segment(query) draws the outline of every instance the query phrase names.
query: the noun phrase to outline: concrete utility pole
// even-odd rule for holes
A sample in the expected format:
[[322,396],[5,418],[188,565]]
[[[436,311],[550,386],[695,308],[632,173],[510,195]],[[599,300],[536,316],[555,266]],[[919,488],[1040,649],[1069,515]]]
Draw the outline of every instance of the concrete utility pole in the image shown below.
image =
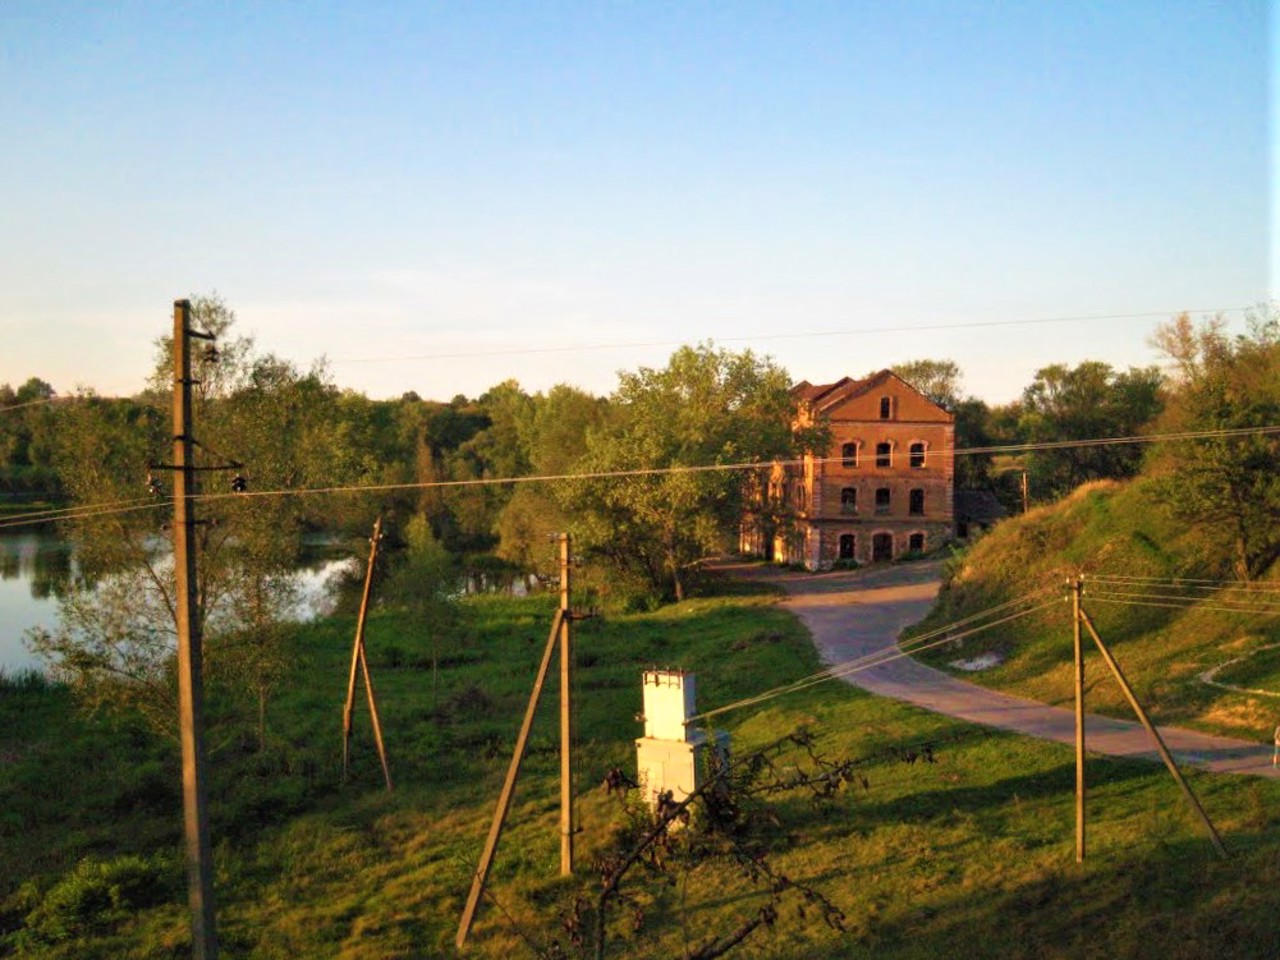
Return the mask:
[[572,766],[573,720],[571,698],[572,666],[570,597],[571,541],[569,533],[561,533],[558,538],[560,549],[560,721],[561,743],[561,857],[560,872],[562,876],[573,875],[574,844],[573,789]]
[[173,457],[175,473],[173,539],[175,563],[180,727],[183,777],[184,823],[194,960],[217,960],[212,860],[208,824],[206,774],[203,733],[202,648],[198,604],[194,531],[196,522],[193,499],[195,495],[192,426],[190,336],[213,340],[211,336],[190,329],[190,302],[184,299],[174,302],[173,356],[174,362],[173,419]]
[[1083,580],[1078,575],[1072,582],[1074,661],[1076,757],[1076,863],[1083,863],[1086,850],[1086,836],[1085,801],[1086,797],[1085,756],[1084,673],[1081,622],[1081,598],[1083,590]]
[[1021,488],[1022,508],[1023,515],[1027,513],[1029,509],[1029,503],[1028,480],[1027,472],[1025,469],[1021,471],[1021,479],[1020,484]]

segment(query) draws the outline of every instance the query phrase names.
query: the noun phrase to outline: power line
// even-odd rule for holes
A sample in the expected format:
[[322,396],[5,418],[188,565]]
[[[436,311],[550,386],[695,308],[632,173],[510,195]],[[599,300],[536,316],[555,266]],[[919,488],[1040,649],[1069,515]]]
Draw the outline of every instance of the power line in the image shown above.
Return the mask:
[[13,527],[28,526],[61,521],[97,518],[167,506],[171,503],[169,498],[157,499],[153,497],[145,497],[98,504],[87,504],[77,507],[70,507],[57,510],[36,511],[0,519],[0,529]]
[[[1251,307],[1225,307],[1221,308],[1190,308],[1179,310],[1113,314],[1097,314],[931,324],[785,333],[768,333],[710,338],[713,342],[752,342],[917,332],[924,332],[1109,320],[1166,318],[1185,313],[1208,314],[1245,312]],[[688,340],[634,340],[570,345],[555,347],[531,347],[427,354],[337,359],[333,363],[380,363],[389,362],[456,359],[596,351],[600,350],[682,346]]]
[[1156,600],[1121,599],[1107,595],[1095,594],[1090,595],[1090,601],[1118,605],[1139,606],[1192,611],[1207,610],[1240,614],[1251,614],[1263,616],[1280,616],[1280,608],[1253,608],[1226,606],[1207,600],[1201,600],[1187,603],[1167,602]]
[[79,395],[71,395],[69,396],[55,396],[14,404],[9,404],[0,406],[0,414],[17,411],[33,407],[47,405],[81,399]]
[[947,632],[944,636],[923,644],[912,641],[902,645],[895,644],[867,654],[853,660],[838,664],[810,677],[784,685],[696,715],[687,720],[685,724],[692,724],[723,713],[755,705],[835,679],[839,679],[902,659],[935,647],[950,643],[1060,604],[1061,600],[1057,598],[1007,615],[991,622],[972,627],[959,633],[949,633],[956,625],[1010,606],[1023,603],[1050,588],[1043,589],[1015,600],[938,629],[927,636]]
[[[221,494],[203,494],[200,499],[213,500],[234,497],[380,492],[422,489],[628,478],[682,474],[771,469],[776,466],[800,467],[810,463],[821,464],[840,462],[845,458],[835,456],[822,458],[797,458],[786,460],[751,461],[718,464],[678,465],[606,471],[412,482],[392,484],[334,486],[317,488],[296,488]],[[1184,440],[1259,434],[1263,435],[1280,434],[1280,425],[1226,430],[1196,431],[1162,434],[984,447],[959,448],[951,451],[955,456],[1046,449],[1064,449],[1123,443],[1143,443],[1170,440]]]
[[[283,488],[260,491],[244,491],[221,494],[202,494],[197,498],[203,501],[236,498],[377,493],[415,490],[457,488],[556,482],[633,478],[666,475],[772,469],[777,466],[803,467],[806,463],[821,464],[842,462],[842,456],[820,458],[737,462],[731,463],[637,468],[621,470],[409,482],[389,484],[360,484],[307,488]],[[998,446],[960,448],[949,451],[955,456],[1049,449],[1055,450],[1125,443],[1144,443],[1244,436],[1280,434],[1280,425],[1221,430],[1198,431]],[[44,522],[35,514],[18,514],[0,526],[17,526],[24,522]]]
[[1089,584],[1095,582],[1140,587],[1154,587],[1206,591],[1228,590],[1246,593],[1280,591],[1280,581],[1250,581],[1175,577],[1171,578],[1163,578],[1102,574],[1093,574],[1085,578]]

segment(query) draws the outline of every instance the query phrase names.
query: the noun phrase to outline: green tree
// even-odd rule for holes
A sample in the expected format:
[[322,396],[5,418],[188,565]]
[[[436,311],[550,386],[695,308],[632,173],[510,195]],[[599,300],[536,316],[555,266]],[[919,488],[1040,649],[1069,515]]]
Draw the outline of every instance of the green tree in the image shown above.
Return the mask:
[[[992,440],[989,424],[990,410],[982,400],[964,395],[962,371],[957,363],[951,360],[921,359],[893,365],[892,371],[924,396],[955,414],[955,442],[958,450],[991,446]],[[974,489],[985,488],[991,485],[992,456],[988,454],[962,454],[957,457],[955,467],[956,487]]]
[[[231,722],[255,710],[260,738],[266,739],[266,698],[291,663],[280,622],[293,606],[292,576],[305,528],[332,513],[330,506],[295,496],[238,498],[230,494],[230,471],[208,470],[241,461],[239,469],[259,491],[349,482],[359,475],[365,460],[336,415],[337,395],[320,367],[304,374],[274,356],[255,354],[251,339],[230,335],[235,314],[217,297],[193,297],[194,324],[219,335],[217,358],[200,352],[194,375],[199,382],[193,404],[202,500],[195,542],[198,557],[197,612],[205,632],[205,675],[212,693],[211,722],[218,722],[218,704]],[[171,733],[177,713],[170,709],[176,682],[173,563],[160,527],[169,506],[165,498],[146,500],[148,464],[170,460],[171,343],[160,339],[151,391],[137,401],[110,401],[86,395],[62,410],[54,453],[60,478],[77,506],[95,508],[68,522],[66,533],[76,543],[82,576],[60,605],[60,628],[31,635],[30,646],[75,687],[89,707],[140,711],[154,727]],[[152,477],[166,491],[171,488],[169,473],[156,467]]]
[[710,466],[790,458],[806,446],[820,447],[817,432],[798,434],[791,429],[795,412],[787,372],[769,359],[702,346],[677,350],[664,369],[643,368],[633,373],[621,373],[607,425],[587,436],[587,453],[577,464],[578,473],[653,470],[669,472],[579,481],[565,486],[563,505],[573,518],[579,542],[623,571],[639,575],[653,587],[680,600],[686,596],[690,576],[703,559],[726,548],[742,516],[748,471],[704,469]]
[[404,607],[427,627],[431,638],[432,662],[432,690],[433,704],[438,700],[438,680],[441,637],[451,631],[458,618],[458,608],[455,598],[459,584],[459,572],[454,558],[434,536],[429,520],[423,514],[415,514],[407,523],[404,532],[406,546],[386,582],[385,592],[390,601]]
[[[1162,498],[1174,515],[1201,532],[1214,554],[1228,558],[1237,578],[1252,580],[1280,558],[1280,436],[1257,434],[1174,441],[1161,445],[1152,467],[1163,475],[1159,486]],[[1185,313],[1157,330],[1153,343],[1173,360],[1176,370],[1173,393],[1161,423],[1162,431],[1233,430],[1280,425],[1280,319],[1274,306],[1263,306],[1249,314],[1247,334],[1230,337],[1221,318],[1195,325]]]
[[894,365],[890,370],[929,399],[953,412],[962,400],[962,373],[958,364],[951,360],[920,359]]
[[[604,424],[608,409],[607,402],[573,386],[559,384],[546,393],[533,395],[527,416],[522,419],[519,441],[532,474],[543,476],[556,476],[568,473],[587,452],[587,436]],[[517,485],[497,518],[496,531],[499,537],[498,555],[525,570],[544,575],[551,574],[558,563],[548,542],[549,536],[568,529],[568,518],[554,493],[553,483],[528,483]]]
[[[1059,363],[1040,369],[1023,394],[1017,431],[1031,444],[1137,435],[1160,413],[1163,403],[1161,389],[1163,377],[1158,367],[1132,368],[1120,373],[1104,362],[1085,361],[1072,368]],[[1132,477],[1142,466],[1143,450],[1139,444],[1116,444],[1032,452],[1025,460],[1035,489],[1059,496],[1092,479]]]

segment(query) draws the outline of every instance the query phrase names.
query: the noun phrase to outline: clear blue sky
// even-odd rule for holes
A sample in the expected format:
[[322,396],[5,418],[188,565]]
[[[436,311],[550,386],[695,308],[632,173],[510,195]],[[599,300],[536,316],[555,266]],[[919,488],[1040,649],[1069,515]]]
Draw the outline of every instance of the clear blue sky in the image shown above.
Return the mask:
[[[622,3],[78,4],[6,0],[0,17],[0,383],[39,374],[64,392],[81,383],[111,394],[139,390],[175,297],[217,289],[263,346],[302,363],[327,354],[337,383],[377,396],[474,394],[509,376],[536,390],[564,380],[606,393],[617,369],[664,363],[669,346],[426,360],[403,357],[631,341],[693,341],[760,334],[1243,306],[1274,296],[1271,11],[1267,3]],[[923,356],[955,358],[971,392],[995,401],[1013,398],[1042,364],[1097,358],[1122,366],[1156,359],[1145,343],[1155,320],[1134,319],[956,331],[724,342],[773,354],[796,377],[820,382]]]

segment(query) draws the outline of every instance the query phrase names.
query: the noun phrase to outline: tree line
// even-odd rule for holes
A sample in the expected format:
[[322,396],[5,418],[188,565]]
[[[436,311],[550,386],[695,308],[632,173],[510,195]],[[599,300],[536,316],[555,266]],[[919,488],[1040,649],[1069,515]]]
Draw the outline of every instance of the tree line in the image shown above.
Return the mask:
[[[377,400],[337,387],[323,363],[305,370],[266,352],[236,330],[234,312],[215,295],[192,300],[196,323],[218,337],[217,355],[197,356],[195,414],[198,464],[200,481],[209,498],[200,505],[198,606],[206,637],[206,678],[232,726],[250,717],[265,741],[269,696],[289,670],[287,614],[296,601],[294,571],[309,532],[363,537],[379,512],[392,541],[379,595],[438,625],[450,621],[461,577],[496,579],[555,572],[552,533],[569,530],[584,561],[578,580],[595,604],[634,609],[684,597],[696,586],[704,559],[730,549],[751,487],[749,471],[705,468],[790,458],[827,448],[825,427],[796,433],[790,375],[769,358],[704,345],[679,348],[664,367],[621,372],[615,392],[602,398],[565,383],[533,394],[508,379],[475,398]],[[173,722],[174,583],[165,541],[170,448],[171,344],[161,337],[149,386],[132,398],[101,398],[85,390],[59,403],[52,387],[34,377],[17,390],[1,389],[2,472],[8,479],[44,477],[44,491],[78,507],[101,508],[60,524],[77,546],[76,577],[62,590],[60,628],[33,633],[28,643],[92,706],[141,712],[163,731]],[[1155,341],[1173,366],[1117,369],[1098,361],[1042,367],[1017,401],[994,407],[964,392],[961,370],[952,360],[919,360],[896,365],[896,373],[956,415],[957,446],[970,448],[1280,424],[1280,321],[1271,309],[1258,309],[1244,335],[1229,336],[1221,322],[1177,318],[1160,328]],[[1025,471],[1038,501],[1051,500],[1088,481],[1151,473],[1166,508],[1204,533],[1206,548],[1242,579],[1258,575],[1280,556],[1280,437],[1256,435],[1149,445],[1123,444],[957,457],[957,483],[1014,497],[1011,479]],[[229,482],[238,473],[253,492],[339,487],[343,493],[237,497]],[[536,477],[558,477],[548,482],[496,482]]]
[[[614,591],[681,598],[702,557],[723,547],[742,509],[743,475],[734,472],[486,485],[475,481],[716,465],[791,456],[823,446],[822,434],[793,434],[789,374],[769,358],[702,345],[678,349],[664,368],[620,372],[616,391],[602,398],[565,383],[531,394],[513,380],[502,381],[475,398],[428,401],[412,392],[388,401],[337,388],[323,363],[304,371],[276,357],[257,353],[251,339],[236,334],[234,312],[216,297],[196,297],[197,315],[222,338],[219,363],[203,365],[199,398],[207,449],[244,463],[247,480],[256,488],[338,485],[396,487],[376,497],[300,497],[253,504],[284,544],[304,529],[357,530],[380,508],[403,545],[410,520],[416,518],[415,542],[436,544],[469,574],[494,577],[549,570],[551,533],[570,528],[582,546],[611,568],[606,579]],[[895,364],[894,372],[955,414],[958,448],[984,448],[1132,436],[1162,428],[1272,424],[1276,314],[1263,306],[1250,318],[1249,333],[1230,338],[1219,319],[1197,325],[1184,315],[1163,326],[1153,340],[1172,365],[1117,369],[1102,361],[1045,365],[1013,402],[993,406],[966,392],[962,370],[951,360],[924,359]],[[11,503],[33,495],[93,504],[141,490],[148,461],[165,459],[169,396],[166,340],[160,340],[155,376],[135,398],[103,399],[81,390],[76,403],[39,403],[59,396],[37,376],[17,388],[0,384],[0,419],[0,494]],[[1092,480],[1130,478],[1152,460],[1143,444],[1118,444],[957,457],[957,487],[993,490],[1012,512],[1020,507],[1022,473],[1035,502],[1049,502]],[[1218,512],[1233,501],[1268,502],[1259,490],[1219,495]],[[1239,520],[1236,539],[1257,539],[1255,524]],[[1210,507],[1208,494],[1178,500]],[[1160,463],[1178,462],[1177,450],[1164,450]],[[1211,451],[1199,444],[1194,460],[1201,463]],[[1219,469],[1216,481],[1240,484]],[[1211,483],[1199,471],[1193,487]]]

